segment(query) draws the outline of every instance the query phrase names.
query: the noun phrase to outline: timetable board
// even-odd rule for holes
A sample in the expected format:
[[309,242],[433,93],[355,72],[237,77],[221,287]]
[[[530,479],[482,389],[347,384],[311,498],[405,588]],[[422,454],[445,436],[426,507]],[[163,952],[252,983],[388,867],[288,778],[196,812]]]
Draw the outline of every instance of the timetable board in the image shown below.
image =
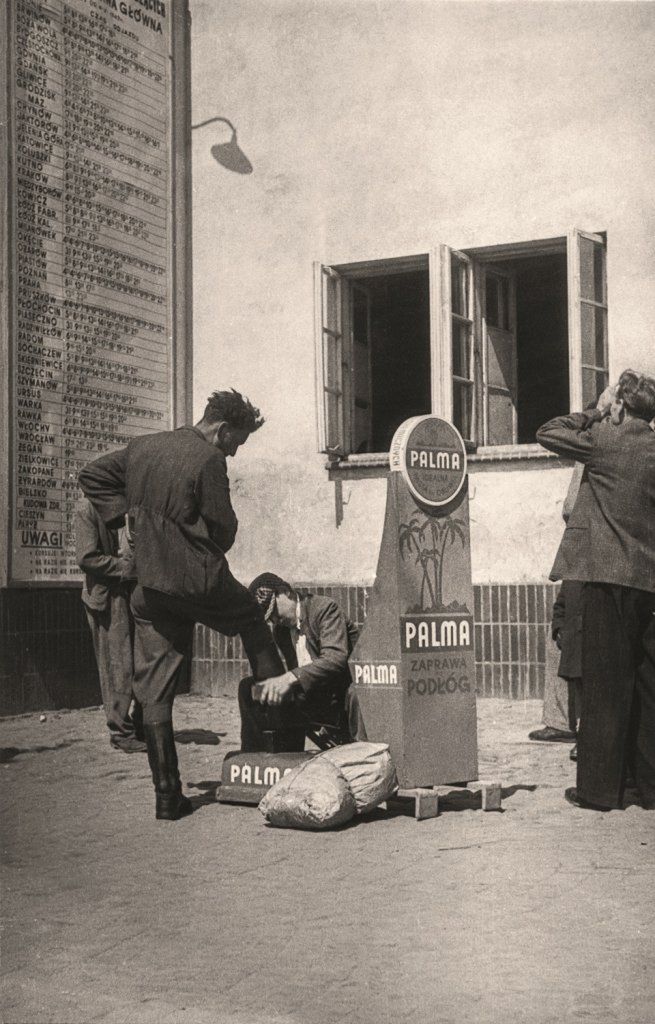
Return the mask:
[[172,427],[175,420],[176,385],[174,339],[174,193],[176,170],[173,164],[174,5],[182,0],[13,0],[5,8],[9,46],[7,69],[9,104],[8,174],[9,404],[9,582],[70,582],[80,576],[75,559],[74,524],[79,469],[89,461],[143,433]]

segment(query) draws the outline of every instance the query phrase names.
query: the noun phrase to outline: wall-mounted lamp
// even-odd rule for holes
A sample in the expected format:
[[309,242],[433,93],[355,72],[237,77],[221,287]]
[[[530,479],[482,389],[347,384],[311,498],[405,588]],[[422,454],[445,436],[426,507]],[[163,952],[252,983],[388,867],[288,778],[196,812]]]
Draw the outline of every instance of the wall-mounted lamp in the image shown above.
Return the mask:
[[212,123],[219,122],[226,123],[233,134],[228,142],[215,144],[211,148],[211,154],[218,163],[229,170],[242,174],[250,174],[253,170],[252,165],[237,143],[237,134],[235,128],[228,118],[217,116],[191,126],[192,131]]

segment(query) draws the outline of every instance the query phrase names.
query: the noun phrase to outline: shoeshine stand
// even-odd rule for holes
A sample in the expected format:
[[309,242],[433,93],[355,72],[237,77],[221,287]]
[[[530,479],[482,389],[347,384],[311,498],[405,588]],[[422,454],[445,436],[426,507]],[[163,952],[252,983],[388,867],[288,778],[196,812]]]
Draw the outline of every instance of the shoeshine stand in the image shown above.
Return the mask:
[[[391,444],[385,520],[375,583],[370,596],[367,617],[350,660],[350,669],[370,741],[388,743],[403,794],[413,802],[415,818],[434,817],[438,812],[438,786],[467,784],[478,779],[475,655],[466,449],[460,433],[449,422],[429,415],[408,419],[398,429]],[[487,810],[500,808],[500,785],[482,782],[482,807]]]

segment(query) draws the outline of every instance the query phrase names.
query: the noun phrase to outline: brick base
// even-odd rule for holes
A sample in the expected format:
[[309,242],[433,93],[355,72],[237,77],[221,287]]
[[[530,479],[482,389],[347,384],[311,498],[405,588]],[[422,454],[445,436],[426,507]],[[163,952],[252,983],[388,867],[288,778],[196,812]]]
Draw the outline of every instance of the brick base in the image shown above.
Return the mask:
[[[34,710],[83,707],[101,703],[99,685],[92,646],[78,588],[46,589],[0,590],[0,715],[17,714]],[[546,645],[549,641],[551,611],[557,587],[550,585],[484,585],[474,587],[477,689],[479,695],[519,699],[543,697]],[[202,626],[196,627],[190,686],[192,693],[215,696],[225,694],[235,696],[239,680],[248,674],[248,667],[239,638],[227,638]],[[359,627],[366,616],[368,588],[355,586],[305,586],[298,589],[332,596]]]
[[[545,676],[545,644],[549,642],[551,614],[557,587],[549,584],[487,584],[474,587],[475,608],[476,680],[478,695],[519,699],[543,697]],[[203,626],[197,626],[191,678],[191,692],[206,695],[235,695],[239,680],[248,674],[249,669],[239,640],[221,636]],[[298,586],[301,592],[311,591],[333,597],[358,626],[362,626],[366,613],[369,588],[341,586]]]

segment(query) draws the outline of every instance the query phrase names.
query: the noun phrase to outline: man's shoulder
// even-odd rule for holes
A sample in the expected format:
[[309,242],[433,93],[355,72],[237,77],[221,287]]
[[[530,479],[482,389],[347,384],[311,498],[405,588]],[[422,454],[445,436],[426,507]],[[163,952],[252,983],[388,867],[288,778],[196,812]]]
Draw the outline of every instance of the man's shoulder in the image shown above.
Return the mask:
[[614,424],[607,418],[597,425],[596,446],[598,452],[617,453],[629,463],[635,458],[639,460],[655,461],[655,433],[645,420],[634,418],[626,419],[618,424]]
[[348,622],[347,616],[337,601],[330,596],[310,593],[301,599],[301,603],[304,609],[308,624],[317,623],[327,615],[332,617],[339,616]]
[[132,452],[147,451],[151,454],[155,452],[163,452],[182,451],[196,462],[217,461],[224,464],[226,460],[224,453],[207,442],[200,432],[193,427],[183,426],[175,429],[148,434],[135,438],[130,443],[129,448]]

